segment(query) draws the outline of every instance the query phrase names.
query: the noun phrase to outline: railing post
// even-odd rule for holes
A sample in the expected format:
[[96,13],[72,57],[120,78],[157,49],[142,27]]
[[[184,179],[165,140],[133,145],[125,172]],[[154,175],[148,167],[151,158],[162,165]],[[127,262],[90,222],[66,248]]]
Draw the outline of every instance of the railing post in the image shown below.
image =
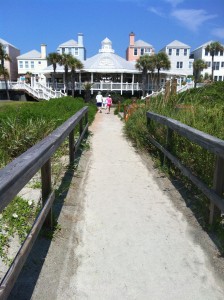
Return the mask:
[[[43,207],[45,203],[50,195],[52,189],[51,176],[51,159],[50,159],[42,166],[41,170],[41,174],[42,190],[42,205]],[[44,225],[49,228],[52,229],[53,227],[53,223],[52,208],[51,208],[45,220],[45,221]]]
[[[172,146],[172,142],[173,130],[168,127],[167,128],[166,143],[166,148],[169,152],[170,151]],[[163,164],[162,162],[163,167],[166,163],[166,157],[164,153]],[[167,164],[168,170],[170,167],[170,162],[168,159]]]
[[[224,190],[224,159],[220,157],[216,157],[216,161],[214,174],[213,179],[213,188],[216,192],[218,195],[222,197]],[[210,225],[213,224],[214,219],[221,216],[221,213],[219,209],[215,206],[213,202],[211,202],[210,205],[210,212],[209,221]]]
[[83,120],[82,118],[79,122],[79,135],[81,136],[82,135],[83,127]]
[[[88,123],[88,110],[85,115],[85,125],[89,124]],[[86,134],[88,134],[88,129],[87,127]]]
[[69,137],[69,156],[70,164],[74,162],[75,155],[74,154],[74,129],[70,132]]

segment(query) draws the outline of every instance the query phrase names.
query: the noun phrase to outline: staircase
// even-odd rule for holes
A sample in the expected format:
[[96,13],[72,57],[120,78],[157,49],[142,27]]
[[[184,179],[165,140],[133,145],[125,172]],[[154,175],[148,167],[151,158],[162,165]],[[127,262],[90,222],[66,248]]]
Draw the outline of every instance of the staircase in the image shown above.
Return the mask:
[[59,91],[52,90],[52,89],[47,87],[40,83],[35,83],[34,87],[24,82],[10,82],[9,84],[9,88],[16,90],[23,90],[33,97],[38,100],[42,99],[44,100],[48,100],[52,98],[58,98],[66,96],[66,94]]

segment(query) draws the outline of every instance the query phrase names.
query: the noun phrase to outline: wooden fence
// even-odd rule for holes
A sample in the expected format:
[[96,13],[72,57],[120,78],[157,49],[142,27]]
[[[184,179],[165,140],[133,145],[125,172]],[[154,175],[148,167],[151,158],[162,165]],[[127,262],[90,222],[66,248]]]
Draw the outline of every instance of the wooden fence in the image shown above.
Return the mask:
[[[147,112],[146,115],[148,124],[148,128],[150,128],[150,121],[153,120],[158,123],[166,126],[167,128],[166,146],[164,147],[156,141],[153,137],[149,135],[149,139],[151,142],[153,144],[163,152],[164,158],[168,158],[186,177],[192,181],[195,185],[200,190],[207,196],[210,201],[210,217],[209,219],[210,225],[213,221],[216,207],[222,212],[224,212],[224,200],[223,196],[224,188],[224,141],[210,135],[188,126],[180,122],[173,119],[162,116],[151,112]],[[173,155],[171,154],[170,150],[172,146],[172,138],[173,132],[176,132],[180,135],[197,144],[212,153],[216,156],[216,164],[214,169],[213,182],[213,189],[209,188],[201,179],[196,176]]]
[[[44,139],[7,165],[4,169],[0,170],[0,212],[5,208],[20,191],[41,168],[42,196],[42,209],[35,221],[30,232],[26,238],[5,276],[4,277],[1,282],[0,289],[0,300],[6,300],[15,283],[18,276],[29,254],[41,228],[44,223],[48,226],[52,227],[52,206],[55,196],[51,182],[51,157],[68,136],[69,138],[69,152],[70,164],[75,160],[75,155],[84,136],[88,129],[88,107],[84,107]],[[74,133],[77,125],[79,126],[79,136],[76,142],[75,140]]]

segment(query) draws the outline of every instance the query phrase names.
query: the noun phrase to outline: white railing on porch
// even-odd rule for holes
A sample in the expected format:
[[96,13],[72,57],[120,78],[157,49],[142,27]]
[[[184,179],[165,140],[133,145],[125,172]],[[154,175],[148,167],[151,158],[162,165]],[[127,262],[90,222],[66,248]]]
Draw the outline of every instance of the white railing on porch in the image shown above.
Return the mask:
[[[66,94],[61,92],[62,91],[55,91],[48,87],[47,87],[44,85],[37,82],[32,86],[31,85],[24,82],[10,82],[8,83],[8,87],[9,89],[20,90],[25,90],[35,98],[40,99],[48,100],[52,98],[59,98],[65,96],[66,96]],[[2,84],[0,88],[6,88]]]

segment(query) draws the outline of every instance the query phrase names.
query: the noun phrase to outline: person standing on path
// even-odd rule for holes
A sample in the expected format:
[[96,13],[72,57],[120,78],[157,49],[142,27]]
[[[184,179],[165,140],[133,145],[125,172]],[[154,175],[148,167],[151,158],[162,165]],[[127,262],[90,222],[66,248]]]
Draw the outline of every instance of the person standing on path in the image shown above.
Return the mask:
[[111,95],[108,95],[107,100],[107,106],[108,110],[107,114],[110,114],[110,109],[112,104],[112,100]]
[[97,96],[96,97],[96,103],[98,110],[98,112],[102,113],[101,106],[102,108],[103,97],[101,93],[102,92],[98,92]]

